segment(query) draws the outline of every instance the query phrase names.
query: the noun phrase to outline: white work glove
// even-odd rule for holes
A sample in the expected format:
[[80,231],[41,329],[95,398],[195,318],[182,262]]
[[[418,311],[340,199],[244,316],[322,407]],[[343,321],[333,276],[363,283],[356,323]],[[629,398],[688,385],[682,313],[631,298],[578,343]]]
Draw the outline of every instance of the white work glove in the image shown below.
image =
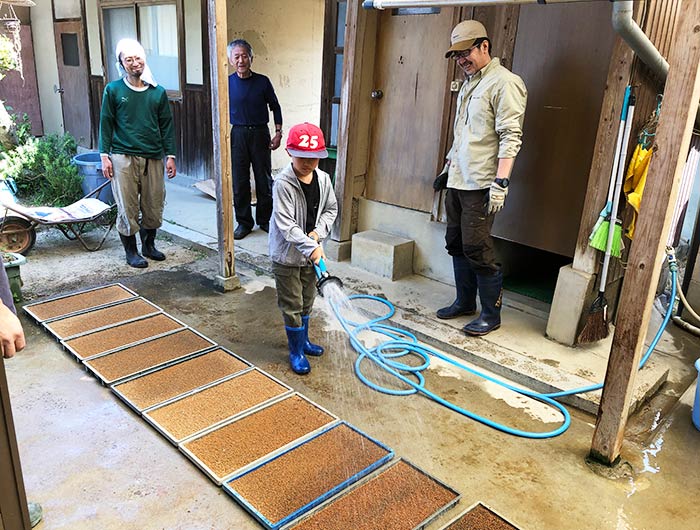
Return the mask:
[[491,184],[489,190],[489,200],[487,212],[489,216],[498,212],[503,208],[508,191],[508,187],[503,187],[494,181]]

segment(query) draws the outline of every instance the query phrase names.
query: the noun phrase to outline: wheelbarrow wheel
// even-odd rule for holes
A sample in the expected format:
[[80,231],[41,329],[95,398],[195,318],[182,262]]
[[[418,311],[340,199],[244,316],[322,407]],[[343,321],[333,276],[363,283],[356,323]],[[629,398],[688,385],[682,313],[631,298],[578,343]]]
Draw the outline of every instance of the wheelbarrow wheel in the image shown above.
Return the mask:
[[36,231],[29,221],[21,217],[9,216],[4,219],[0,224],[0,250],[7,252],[14,252],[24,255],[34,246],[36,239]]

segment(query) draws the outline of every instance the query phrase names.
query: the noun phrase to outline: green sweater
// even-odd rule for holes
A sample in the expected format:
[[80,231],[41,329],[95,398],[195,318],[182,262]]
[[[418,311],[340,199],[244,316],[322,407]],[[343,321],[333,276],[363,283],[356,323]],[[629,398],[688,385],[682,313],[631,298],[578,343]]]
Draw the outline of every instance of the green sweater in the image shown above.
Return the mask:
[[104,91],[100,119],[99,152],[108,154],[112,153],[138,156],[154,159],[161,159],[166,155],[176,155],[173,120],[165,89],[160,86],[154,87],[149,85],[145,91],[137,91],[129,87],[124,80],[109,82]]

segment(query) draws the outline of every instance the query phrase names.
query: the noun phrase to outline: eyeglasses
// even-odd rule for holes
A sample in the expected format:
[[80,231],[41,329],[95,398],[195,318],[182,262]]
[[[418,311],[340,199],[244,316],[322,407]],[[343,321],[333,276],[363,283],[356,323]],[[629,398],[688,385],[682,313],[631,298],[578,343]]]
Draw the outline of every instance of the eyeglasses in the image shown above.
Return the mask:
[[457,61],[464,58],[468,58],[472,52],[475,48],[479,47],[480,46],[476,45],[461,52],[453,53],[451,58]]

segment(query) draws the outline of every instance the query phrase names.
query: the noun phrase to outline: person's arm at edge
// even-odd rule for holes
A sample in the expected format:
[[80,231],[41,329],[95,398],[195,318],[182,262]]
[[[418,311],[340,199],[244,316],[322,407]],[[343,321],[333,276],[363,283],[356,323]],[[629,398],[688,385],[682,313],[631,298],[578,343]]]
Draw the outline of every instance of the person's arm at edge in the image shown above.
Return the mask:
[[21,351],[25,346],[25,338],[21,324],[15,313],[15,309],[9,282],[4,266],[0,272],[0,346],[2,349],[2,356],[5,358],[12,358],[17,351]]
[[166,157],[166,173],[168,178],[171,179],[175,177],[177,172],[175,158],[176,149],[175,144],[175,137],[172,113],[170,109],[167,94],[164,89],[160,100],[159,113],[159,125],[164,150]]
[[108,87],[104,89],[100,118],[100,124],[98,146],[98,151],[100,152],[102,171],[104,177],[110,180],[113,176],[113,168],[110,156],[111,152],[112,139],[114,126],[114,110]]

